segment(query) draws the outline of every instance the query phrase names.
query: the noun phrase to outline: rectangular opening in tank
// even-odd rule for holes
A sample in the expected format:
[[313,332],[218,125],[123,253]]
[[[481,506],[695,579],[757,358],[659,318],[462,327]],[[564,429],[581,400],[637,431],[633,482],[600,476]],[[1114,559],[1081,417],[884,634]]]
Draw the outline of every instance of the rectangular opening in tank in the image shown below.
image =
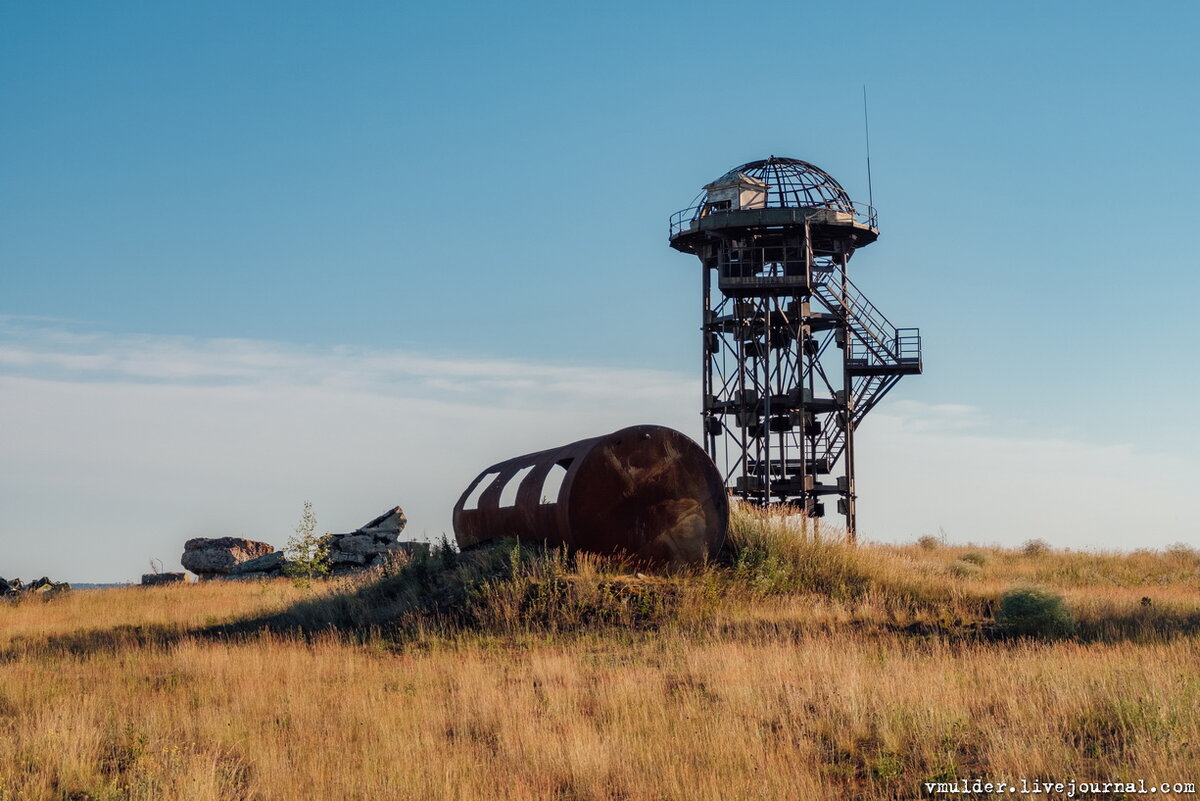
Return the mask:
[[520,486],[528,474],[535,468],[533,464],[519,470],[508,480],[500,494],[499,505],[502,508],[515,506]]
[[491,484],[499,474],[498,470],[486,474],[479,479],[471,490],[463,504],[463,511],[478,510],[480,497],[483,493]]
[[546,505],[558,503],[562,484],[572,460],[566,459],[555,464],[546,475],[541,492],[541,504]]

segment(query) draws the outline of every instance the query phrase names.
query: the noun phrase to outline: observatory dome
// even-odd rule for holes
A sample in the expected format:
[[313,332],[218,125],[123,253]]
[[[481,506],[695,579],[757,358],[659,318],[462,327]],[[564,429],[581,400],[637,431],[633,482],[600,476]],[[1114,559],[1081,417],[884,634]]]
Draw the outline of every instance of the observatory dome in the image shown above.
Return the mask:
[[852,235],[855,247],[871,243],[879,236],[875,211],[871,206],[854,203],[844,188],[832,176],[813,164],[801,160],[773,155],[766,159],[748,162],[730,170],[704,187],[691,206],[672,215],[670,222],[670,239],[675,249],[695,253],[710,231],[736,229],[742,227],[765,227],[813,224],[820,227],[827,235]]
[[749,162],[733,169],[705,187],[706,200],[711,200],[724,189],[737,184],[748,185],[763,184],[765,191],[757,207],[773,208],[818,207],[855,213],[854,205],[846,191],[832,176],[813,164],[801,160],[771,155],[768,159]]

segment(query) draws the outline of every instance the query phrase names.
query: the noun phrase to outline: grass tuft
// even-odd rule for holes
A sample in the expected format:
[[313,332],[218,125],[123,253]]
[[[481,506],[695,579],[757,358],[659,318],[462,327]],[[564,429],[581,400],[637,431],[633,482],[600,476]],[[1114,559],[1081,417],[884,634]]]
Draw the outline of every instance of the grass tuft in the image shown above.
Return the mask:
[[988,556],[984,553],[979,551],[969,551],[958,558],[962,561],[982,567],[990,561]]
[[948,571],[953,577],[965,579],[977,577],[982,574],[982,570],[978,563],[963,558],[949,565]]

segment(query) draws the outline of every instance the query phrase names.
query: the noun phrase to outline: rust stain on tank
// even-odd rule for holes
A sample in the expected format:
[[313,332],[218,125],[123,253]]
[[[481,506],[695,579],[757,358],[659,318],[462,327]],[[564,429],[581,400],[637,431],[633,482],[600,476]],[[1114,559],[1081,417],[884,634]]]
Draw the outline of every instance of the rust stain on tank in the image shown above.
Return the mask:
[[464,548],[493,539],[516,537],[603,554],[627,554],[644,561],[660,563],[697,563],[716,555],[725,540],[729,512],[728,499],[722,478],[711,459],[694,441],[677,431],[659,426],[643,425],[622,429],[613,433],[510,459],[487,468],[466,488],[454,509],[453,524],[457,543]]

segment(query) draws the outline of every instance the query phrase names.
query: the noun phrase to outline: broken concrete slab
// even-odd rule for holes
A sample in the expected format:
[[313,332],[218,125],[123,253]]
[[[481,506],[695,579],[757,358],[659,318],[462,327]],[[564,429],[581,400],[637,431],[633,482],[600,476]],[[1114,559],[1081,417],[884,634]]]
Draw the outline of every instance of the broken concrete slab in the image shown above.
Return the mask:
[[205,579],[227,574],[238,565],[253,559],[273,553],[276,549],[268,543],[236,537],[222,537],[220,538],[195,538],[185,542],[185,551],[181,558],[182,566]]
[[142,574],[141,579],[141,586],[156,586],[181,583],[188,583],[190,580],[187,574],[183,572],[169,572],[163,573]]
[[286,560],[283,551],[277,551],[240,563],[233,568],[228,575],[281,575],[286,564]]

